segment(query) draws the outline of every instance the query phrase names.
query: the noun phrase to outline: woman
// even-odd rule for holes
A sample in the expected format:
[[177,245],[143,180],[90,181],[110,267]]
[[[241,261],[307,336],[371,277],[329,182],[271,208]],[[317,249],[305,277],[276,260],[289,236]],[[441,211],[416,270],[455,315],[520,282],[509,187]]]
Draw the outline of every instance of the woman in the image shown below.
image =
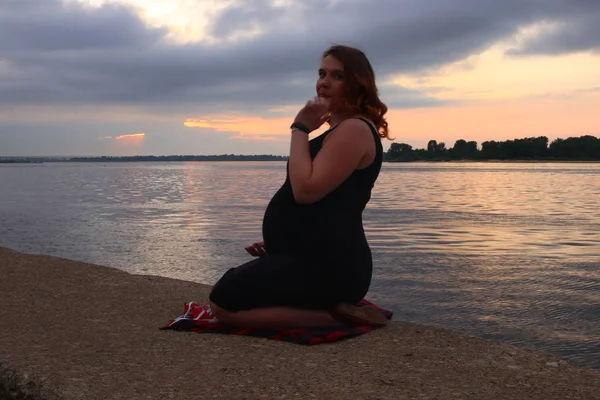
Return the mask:
[[[370,198],[372,188],[380,172],[383,152],[381,138],[388,137],[387,121],[383,118],[388,108],[379,99],[373,70],[366,56],[359,50],[344,46],[333,46],[323,54],[316,87],[318,97],[306,104],[297,115],[291,127],[291,144],[286,180],[271,200],[265,212],[262,228],[264,243],[257,243],[246,249],[257,258],[225,273],[212,290],[206,318],[216,317],[221,323],[254,328],[323,326],[356,323],[381,326],[387,322],[386,317],[374,309],[355,305],[367,294],[372,274],[372,256],[362,225],[362,212]],[[331,127],[321,135],[309,141],[308,133],[318,128],[327,121]]]

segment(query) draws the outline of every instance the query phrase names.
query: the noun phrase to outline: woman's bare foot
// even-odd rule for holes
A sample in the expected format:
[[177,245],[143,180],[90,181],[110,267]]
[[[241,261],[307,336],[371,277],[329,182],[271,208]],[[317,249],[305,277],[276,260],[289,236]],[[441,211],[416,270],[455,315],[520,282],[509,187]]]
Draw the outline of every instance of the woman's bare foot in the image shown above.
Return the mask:
[[329,310],[330,315],[337,320],[343,323],[351,325],[366,325],[379,327],[384,326],[389,322],[389,319],[380,311],[372,307],[365,305],[354,305],[346,303],[341,303]]

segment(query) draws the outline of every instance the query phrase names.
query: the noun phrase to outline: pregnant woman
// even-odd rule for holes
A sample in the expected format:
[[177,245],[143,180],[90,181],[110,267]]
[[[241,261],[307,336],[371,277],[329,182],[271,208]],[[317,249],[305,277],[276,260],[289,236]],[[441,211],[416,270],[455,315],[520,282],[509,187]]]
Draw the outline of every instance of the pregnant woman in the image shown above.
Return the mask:
[[[334,46],[323,53],[316,86],[317,97],[309,102],[300,110],[291,126],[291,146],[285,181],[267,206],[262,225],[264,242],[255,244],[247,249],[256,258],[225,273],[212,289],[206,318],[217,318],[221,323],[252,328],[329,326],[343,324],[363,324],[382,326],[388,319],[376,309],[357,305],[368,292],[372,275],[372,254],[362,225],[362,213],[369,200],[382,163],[382,138],[388,138],[387,121],[383,118],[388,109],[379,98],[372,67],[364,53],[351,47]],[[329,123],[329,130],[309,141],[308,134],[325,123]]]

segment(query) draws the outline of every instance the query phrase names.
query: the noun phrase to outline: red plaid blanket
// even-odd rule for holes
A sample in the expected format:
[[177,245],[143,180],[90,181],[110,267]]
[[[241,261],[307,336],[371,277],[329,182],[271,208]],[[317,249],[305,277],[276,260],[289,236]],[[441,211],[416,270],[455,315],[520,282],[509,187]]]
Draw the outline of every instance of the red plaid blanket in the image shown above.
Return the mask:
[[[250,336],[290,342],[305,345],[313,345],[323,343],[331,342],[354,337],[367,333],[378,328],[371,326],[342,326],[312,328],[297,328],[291,329],[287,328],[277,329],[259,329],[232,327],[224,326],[218,322],[200,319],[196,319],[195,310],[201,311],[204,308],[193,302],[185,304],[184,314],[172,320],[165,326],[159,329],[164,330],[192,331],[198,333],[211,333],[245,335]],[[382,311],[390,320],[393,315],[391,311],[381,308],[366,300],[362,300],[361,304],[376,308]]]

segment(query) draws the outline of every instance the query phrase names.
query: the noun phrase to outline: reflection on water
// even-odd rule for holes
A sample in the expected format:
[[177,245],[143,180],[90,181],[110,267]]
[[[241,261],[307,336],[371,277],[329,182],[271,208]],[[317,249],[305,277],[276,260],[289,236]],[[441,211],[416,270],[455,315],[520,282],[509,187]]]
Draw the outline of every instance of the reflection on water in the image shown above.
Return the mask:
[[[600,230],[600,164],[417,163],[409,164],[385,164],[364,219],[375,260],[375,274],[370,297],[395,311],[398,319],[435,324],[564,355],[577,362],[600,369]],[[0,167],[0,245],[23,251],[50,254],[111,266],[135,273],[159,275],[213,284],[227,268],[249,260],[243,246],[260,239],[260,224],[266,203],[284,180],[284,162],[214,163],[139,163],[8,165]]]

